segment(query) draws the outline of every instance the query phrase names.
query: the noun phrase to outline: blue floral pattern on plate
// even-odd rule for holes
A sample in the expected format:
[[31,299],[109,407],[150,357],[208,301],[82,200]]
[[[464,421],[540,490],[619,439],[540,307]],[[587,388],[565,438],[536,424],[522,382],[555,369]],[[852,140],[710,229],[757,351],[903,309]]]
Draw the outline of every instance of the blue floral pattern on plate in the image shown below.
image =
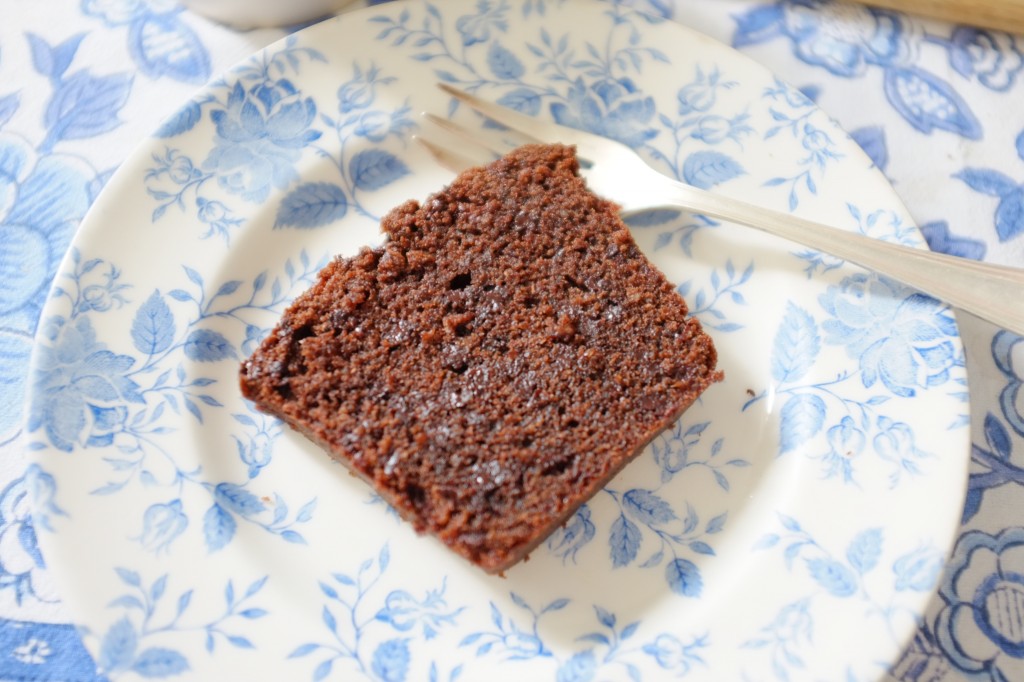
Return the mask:
[[[734,227],[678,212],[656,211],[630,218],[640,244],[677,285],[715,334],[728,377],[499,585],[391,518],[366,488],[278,423],[252,411],[237,394],[237,363],[262,339],[289,300],[307,285],[327,258],[379,241],[375,217],[411,196],[423,198],[449,178],[409,141],[415,109],[447,113],[490,134],[497,132],[431,87],[445,80],[526,112],[621,139],[673,177],[796,212],[813,211],[846,228],[912,244],[923,243],[876,168],[808,98],[730,51],[680,27],[614,4],[496,2],[389,5],[344,17],[349,43],[335,41],[338,22],[328,22],[284,40],[239,65],[188,102],[127,162],[93,215],[115,214],[133,230],[87,219],[57,277],[43,316],[33,367],[28,435],[44,486],[39,542],[58,553],[75,551],[66,539],[101,524],[97,547],[74,559],[87,621],[85,641],[109,678],[246,675],[320,679],[345,674],[392,680],[544,675],[564,679],[747,676],[796,651],[801,663],[781,669],[829,678],[875,674],[875,660],[892,660],[914,624],[957,523],[955,511],[893,525],[885,509],[915,508],[929,497],[961,490],[967,441],[962,351],[948,309],[887,282]],[[900,64],[892,26],[879,24],[879,36],[847,55],[852,73],[886,61],[897,84],[914,75]],[[38,50],[59,84],[74,42]],[[866,635],[851,629],[872,608],[886,625]],[[780,639],[785,623],[796,623],[796,641]],[[199,556],[205,562],[202,579],[188,569]],[[117,78],[102,91],[117,104]]]
[[[984,135],[980,123],[968,104],[949,83],[939,76],[913,65],[913,52],[919,43],[914,33],[920,30],[916,21],[894,11],[812,0],[779,0],[775,3],[755,7],[740,16],[732,45],[742,47],[778,38],[790,41],[794,55],[803,61],[841,78],[862,78],[870,69],[881,69],[884,74],[884,92],[891,106],[914,128],[924,133],[944,131],[970,139],[979,139]],[[1008,87],[1020,69],[1020,53],[1012,38],[1004,39],[991,33],[965,29],[948,43],[951,65],[963,75],[977,74],[980,82],[995,89]],[[986,41],[1004,48],[1006,56],[993,65],[972,63],[969,46],[973,41]]]

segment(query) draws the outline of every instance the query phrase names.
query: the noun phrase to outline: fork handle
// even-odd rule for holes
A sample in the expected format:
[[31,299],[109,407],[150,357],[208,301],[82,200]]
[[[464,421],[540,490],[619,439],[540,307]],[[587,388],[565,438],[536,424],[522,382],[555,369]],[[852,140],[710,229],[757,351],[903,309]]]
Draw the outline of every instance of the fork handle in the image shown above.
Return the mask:
[[1016,268],[984,263],[887,242],[725,197],[660,176],[666,185],[657,189],[658,203],[670,204],[715,218],[755,228],[837,257],[889,277],[1019,335],[1024,335],[1024,270]]

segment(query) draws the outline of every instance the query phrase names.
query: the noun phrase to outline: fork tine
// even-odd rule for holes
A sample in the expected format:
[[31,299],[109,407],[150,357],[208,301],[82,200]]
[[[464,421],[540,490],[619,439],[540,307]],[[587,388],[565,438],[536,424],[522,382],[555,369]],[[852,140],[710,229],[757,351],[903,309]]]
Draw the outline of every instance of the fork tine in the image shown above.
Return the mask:
[[416,134],[414,138],[418,143],[422,145],[441,166],[457,174],[469,168],[480,165],[477,161],[442,147],[428,139]]
[[544,122],[536,118],[521,114],[503,106],[488,101],[444,83],[437,83],[439,88],[476,111],[493,120],[537,141],[550,144],[559,143],[575,145],[581,153],[588,153],[598,144],[598,149],[614,142],[600,136],[551,123]]
[[[442,166],[457,173],[471,167],[485,165],[504,153],[496,149],[494,143],[486,143],[460,126],[427,112],[422,112],[421,116],[431,124],[423,128],[420,133],[413,136],[434,158]],[[459,143],[452,143],[456,138]]]
[[441,129],[453,134],[461,140],[494,154],[496,158],[501,156],[510,150],[500,148],[494,143],[454,122],[440,117],[428,112],[424,112],[422,116],[436,126]]

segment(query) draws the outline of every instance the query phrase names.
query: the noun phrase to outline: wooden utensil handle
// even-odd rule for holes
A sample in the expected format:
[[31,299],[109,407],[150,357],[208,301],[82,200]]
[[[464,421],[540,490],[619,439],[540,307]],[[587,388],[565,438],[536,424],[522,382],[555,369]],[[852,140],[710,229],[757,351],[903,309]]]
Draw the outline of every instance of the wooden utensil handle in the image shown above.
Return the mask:
[[864,4],[882,7],[942,20],[954,23],[966,24],[1014,33],[1024,33],[1024,0],[863,0]]

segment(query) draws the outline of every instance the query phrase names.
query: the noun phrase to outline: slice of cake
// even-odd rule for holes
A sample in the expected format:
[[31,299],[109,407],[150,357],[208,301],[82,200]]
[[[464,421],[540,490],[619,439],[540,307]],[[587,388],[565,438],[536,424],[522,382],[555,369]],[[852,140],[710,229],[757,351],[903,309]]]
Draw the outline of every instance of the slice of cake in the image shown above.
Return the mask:
[[274,331],[241,367],[241,391],[262,410],[284,420],[372,485],[419,532],[428,532],[488,572],[500,572],[522,559],[692,404],[711,383],[720,380],[714,346],[675,289],[639,250],[613,204],[590,193],[581,177],[572,147],[524,146],[488,166],[463,172],[450,186],[419,204],[411,200],[393,210],[381,223],[389,239],[383,247],[331,262],[320,274],[318,282],[291,305]]

